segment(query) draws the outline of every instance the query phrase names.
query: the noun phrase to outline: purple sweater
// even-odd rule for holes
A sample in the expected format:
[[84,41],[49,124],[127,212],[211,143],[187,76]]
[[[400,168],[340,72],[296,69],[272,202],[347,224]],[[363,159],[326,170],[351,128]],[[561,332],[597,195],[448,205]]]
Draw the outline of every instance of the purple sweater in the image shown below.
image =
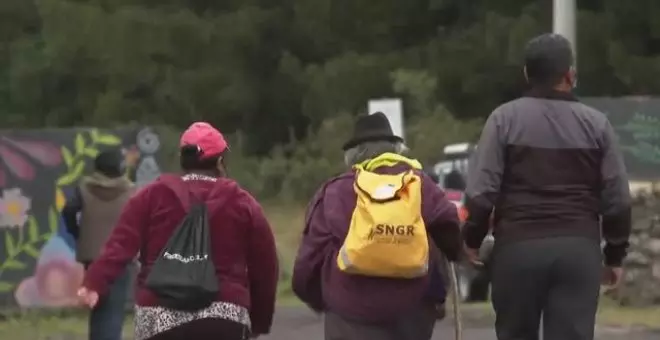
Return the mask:
[[[355,173],[351,171],[334,178],[325,183],[313,198],[308,207],[302,241],[295,263],[293,275],[293,290],[299,298],[316,311],[330,310],[343,316],[366,321],[386,321],[397,317],[417,307],[426,301],[438,302],[428,294],[430,282],[429,276],[413,279],[399,279],[377,278],[346,274],[339,270],[336,263],[337,254],[346,236],[357,198],[353,188]],[[454,261],[458,258],[461,247],[459,221],[455,205],[446,199],[443,191],[437,187],[430,177],[420,171],[418,175],[422,178],[422,215],[431,239],[450,261]],[[393,167],[382,167],[375,170],[380,173],[398,173],[410,169],[407,165],[399,164]],[[432,253],[437,252],[437,247],[430,247],[431,259],[438,258]],[[431,263],[431,268],[437,268],[437,263]]]

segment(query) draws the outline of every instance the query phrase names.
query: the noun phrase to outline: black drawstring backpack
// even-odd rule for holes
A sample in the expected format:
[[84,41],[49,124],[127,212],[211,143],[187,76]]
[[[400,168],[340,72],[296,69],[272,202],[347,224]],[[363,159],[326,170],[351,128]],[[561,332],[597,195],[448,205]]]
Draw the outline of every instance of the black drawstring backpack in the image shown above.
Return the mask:
[[158,298],[161,305],[171,309],[191,311],[202,309],[208,307],[215,301],[220,285],[217,278],[211,252],[209,223],[206,204],[198,200],[191,194],[183,180],[179,178],[176,187],[167,184],[177,195],[186,210],[187,214],[172,235],[154,263],[146,280],[146,287],[152,291]]

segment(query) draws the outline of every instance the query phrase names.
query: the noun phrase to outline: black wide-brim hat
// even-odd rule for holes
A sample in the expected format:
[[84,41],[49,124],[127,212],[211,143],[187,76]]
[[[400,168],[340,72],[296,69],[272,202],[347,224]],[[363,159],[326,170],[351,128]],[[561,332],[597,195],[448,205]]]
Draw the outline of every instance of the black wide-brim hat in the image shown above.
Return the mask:
[[394,134],[389,121],[383,112],[377,112],[372,114],[358,117],[354,127],[353,135],[344,145],[342,149],[345,151],[365,142],[376,141],[387,141],[395,143],[398,142],[403,143],[404,139]]

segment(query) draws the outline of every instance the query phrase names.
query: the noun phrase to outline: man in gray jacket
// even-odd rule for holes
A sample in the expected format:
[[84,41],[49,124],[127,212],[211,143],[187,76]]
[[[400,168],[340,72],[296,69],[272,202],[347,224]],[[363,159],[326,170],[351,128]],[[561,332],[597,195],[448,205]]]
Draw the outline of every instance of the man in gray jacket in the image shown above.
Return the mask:
[[[592,340],[601,279],[606,286],[617,286],[622,276],[622,262],[627,252],[631,223],[630,197],[626,171],[613,128],[604,114],[579,102],[571,93],[576,81],[571,46],[564,37],[554,34],[546,34],[529,41],[525,51],[525,75],[532,89],[524,97],[499,106],[487,120],[474,156],[470,163],[466,204],[469,214],[464,230],[466,255],[478,264],[478,249],[487,233],[489,217],[494,208],[495,248],[493,252],[492,283],[492,302],[497,315],[496,329],[498,340],[535,340],[539,338],[539,323],[543,317],[544,340]],[[605,241],[604,266],[600,247],[601,234]]]
[[[62,214],[68,230],[76,240],[77,244],[76,254],[77,260],[87,268],[100,254],[105,243],[116,223],[125,204],[134,191],[134,186],[124,175],[123,156],[118,150],[101,152],[94,161],[94,173],[83,178],[80,185],[68,201],[63,209]],[[109,295],[104,299],[92,310],[89,322],[89,340],[121,340],[121,333],[124,320],[126,300],[130,281],[129,269],[115,282]]]

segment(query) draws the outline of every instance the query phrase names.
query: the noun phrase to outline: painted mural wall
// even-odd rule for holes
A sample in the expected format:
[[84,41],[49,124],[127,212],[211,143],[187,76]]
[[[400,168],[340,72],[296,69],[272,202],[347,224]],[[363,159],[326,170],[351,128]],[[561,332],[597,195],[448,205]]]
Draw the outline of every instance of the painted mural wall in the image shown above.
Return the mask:
[[75,292],[82,281],[83,267],[75,261],[74,239],[67,233],[60,213],[67,199],[72,193],[81,177],[91,172],[92,161],[100,151],[110,148],[119,148],[123,151],[130,174],[138,185],[143,185],[155,179],[160,173],[157,159],[160,146],[158,135],[150,128],[127,128],[110,130],[98,129],[65,129],[0,131],[0,306],[15,305],[22,307],[61,307],[75,305]]

